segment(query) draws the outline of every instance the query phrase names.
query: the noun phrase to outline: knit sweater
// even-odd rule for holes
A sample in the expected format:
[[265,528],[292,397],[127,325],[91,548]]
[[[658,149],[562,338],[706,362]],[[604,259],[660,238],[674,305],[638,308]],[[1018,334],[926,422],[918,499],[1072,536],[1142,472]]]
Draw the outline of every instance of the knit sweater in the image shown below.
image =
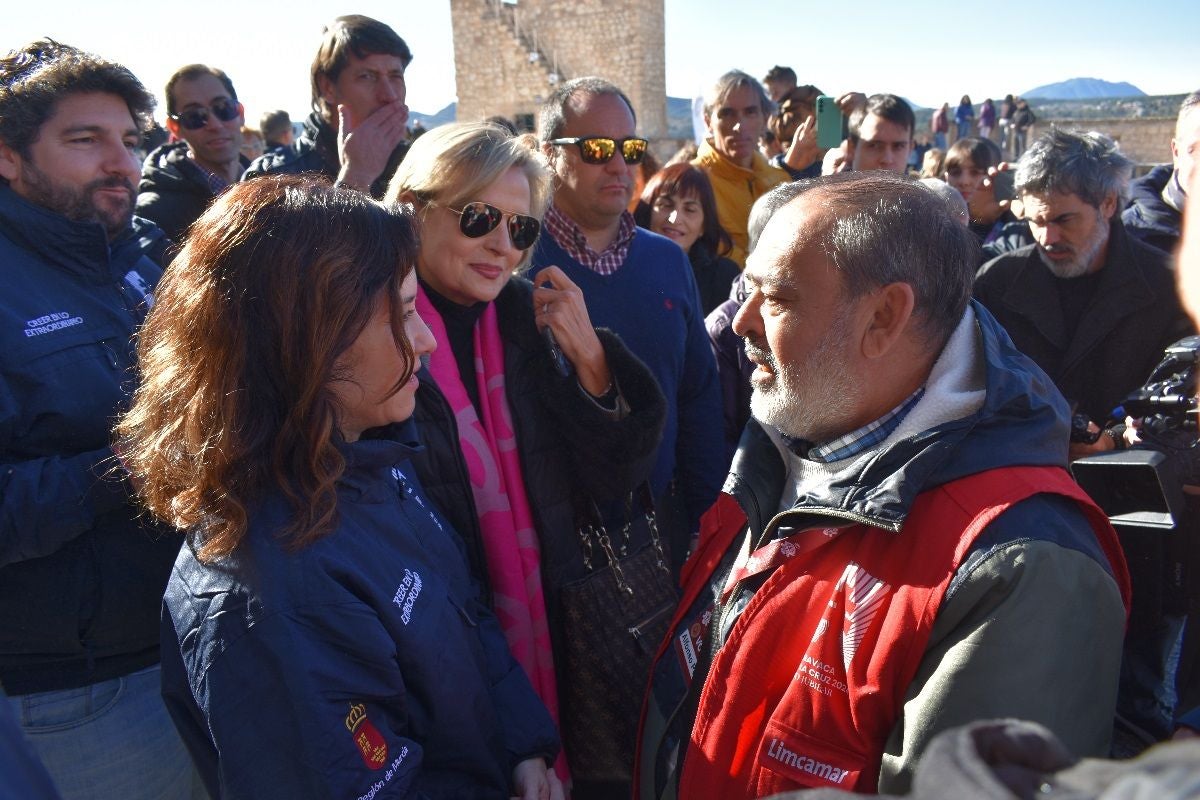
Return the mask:
[[661,497],[674,477],[685,507],[689,532],[697,530],[699,517],[711,505],[723,481],[728,466],[723,444],[722,410],[715,363],[704,326],[695,279],[685,253],[672,240],[638,228],[623,265],[612,275],[599,275],[569,256],[550,236],[541,236],[534,252],[532,272],[549,265],[558,265],[584,294],[592,325],[612,329],[654,374],[667,400],[667,418],[651,482],[656,497]]

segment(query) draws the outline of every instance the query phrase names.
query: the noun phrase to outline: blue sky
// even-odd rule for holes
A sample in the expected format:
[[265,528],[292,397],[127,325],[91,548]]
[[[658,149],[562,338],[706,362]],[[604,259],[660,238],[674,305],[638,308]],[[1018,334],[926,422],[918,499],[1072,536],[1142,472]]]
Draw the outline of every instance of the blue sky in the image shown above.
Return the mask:
[[[975,101],[1079,76],[1130,82],[1151,94],[1185,93],[1200,87],[1199,9],[1194,0],[1056,2],[1052,0],[961,4],[920,0],[860,0],[856,2],[783,2],[776,0],[665,0],[667,91],[674,96],[698,95],[720,73],[737,66],[759,77],[776,62],[794,67],[803,83],[813,83],[831,95],[850,90],[897,92],[924,106],[970,94]],[[299,0],[269,3],[223,0],[163,3],[87,0],[23,0],[6,5],[0,45],[3,51],[45,34],[127,64],[157,94],[175,67],[200,61],[225,69],[233,78],[252,122],[264,111],[282,106],[295,116],[307,112],[309,92],[307,74],[323,22],[342,13],[363,13],[388,22],[407,40],[416,55],[408,74],[409,106],[431,114],[454,100],[455,82],[448,0],[366,0],[353,4]],[[982,20],[984,7],[992,9],[990,22]],[[723,18],[734,8],[740,16]]]

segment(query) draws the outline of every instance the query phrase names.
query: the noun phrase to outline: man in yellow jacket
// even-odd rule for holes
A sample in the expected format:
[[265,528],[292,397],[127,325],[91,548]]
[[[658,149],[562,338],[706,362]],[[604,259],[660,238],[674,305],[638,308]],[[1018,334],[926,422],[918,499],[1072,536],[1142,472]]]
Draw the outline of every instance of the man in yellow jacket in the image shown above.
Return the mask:
[[744,267],[748,242],[747,225],[750,211],[754,201],[775,186],[790,180],[786,171],[770,165],[758,149],[759,138],[765,128],[772,105],[760,83],[744,71],[733,70],[720,77],[706,97],[703,112],[709,137],[700,145],[697,158],[692,162],[708,173],[716,199],[719,221],[732,238],[733,248],[728,257]]

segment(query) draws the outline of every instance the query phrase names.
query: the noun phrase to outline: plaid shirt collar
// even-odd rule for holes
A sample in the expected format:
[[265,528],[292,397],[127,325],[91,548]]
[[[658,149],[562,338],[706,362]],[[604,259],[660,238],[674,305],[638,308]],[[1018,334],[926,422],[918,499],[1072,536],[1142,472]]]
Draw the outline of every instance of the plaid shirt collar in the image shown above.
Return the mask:
[[780,434],[788,449],[801,458],[822,463],[828,463],[845,459],[862,453],[880,444],[893,433],[924,394],[924,387],[920,387],[897,407],[880,418],[856,430],[824,443],[817,444]]
[[207,182],[210,189],[215,196],[218,196],[231,186],[230,182],[210,171],[198,162],[193,156],[189,147],[188,157],[191,164],[196,167]]
[[601,275],[610,275],[616,272],[625,261],[636,232],[636,225],[632,216],[628,211],[622,212],[618,232],[614,240],[602,253],[598,253],[589,247],[583,231],[573,220],[552,203],[544,215],[543,226],[556,243],[561,247],[574,259],[587,268]]

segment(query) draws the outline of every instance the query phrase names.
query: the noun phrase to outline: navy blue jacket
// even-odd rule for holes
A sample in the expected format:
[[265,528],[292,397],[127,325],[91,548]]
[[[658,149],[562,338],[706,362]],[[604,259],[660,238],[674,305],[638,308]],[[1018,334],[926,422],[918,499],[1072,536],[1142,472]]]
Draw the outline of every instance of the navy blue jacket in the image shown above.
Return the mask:
[[110,245],[103,228],[96,222],[79,223],[26,201],[6,186],[0,186],[0,682],[14,695],[76,687],[128,674],[158,662],[158,612],[162,592],[180,542],[178,535],[152,524],[132,501],[127,482],[109,475],[115,466],[109,444],[114,417],[126,406],[133,383],[133,332],[142,322],[161,269],[147,254],[160,252],[165,240],[159,229],[137,217],[129,230]]
[[1162,193],[1175,174],[1171,164],[1157,166],[1145,175],[1131,182],[1129,204],[1120,216],[1129,235],[1170,254],[1174,252],[1181,234],[1182,214],[1163,199]]
[[551,719],[508,649],[496,620],[478,600],[458,538],[424,497],[407,460],[416,448],[412,422],[379,432],[396,438],[365,439],[343,448],[348,468],[338,483],[338,521],[333,532],[299,551],[288,551],[275,536],[294,514],[279,494],[250,509],[248,538],[236,554],[209,566],[198,562],[191,542],[181,550],[167,589],[163,619],[163,680],[166,703],[214,798],[354,798],[358,797],[507,798],[512,767],[526,758],[555,756],[559,747]]

